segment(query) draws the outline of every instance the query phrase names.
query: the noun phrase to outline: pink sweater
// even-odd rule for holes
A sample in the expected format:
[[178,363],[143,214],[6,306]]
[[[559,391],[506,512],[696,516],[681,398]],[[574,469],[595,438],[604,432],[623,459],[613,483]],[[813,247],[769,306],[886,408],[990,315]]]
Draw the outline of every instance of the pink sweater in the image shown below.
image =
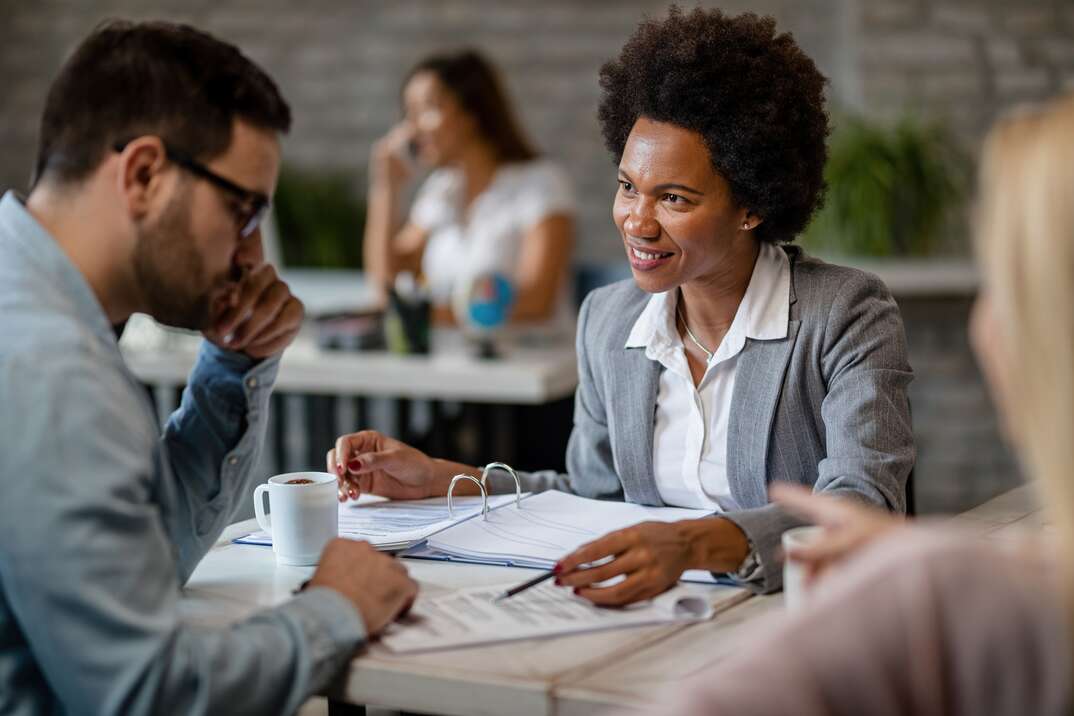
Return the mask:
[[795,614],[779,613],[762,624],[752,623],[736,634],[742,648],[701,675],[686,692],[671,694],[651,714],[754,716],[771,714],[871,716],[964,714],[970,716],[1070,713],[1073,671],[1067,627],[1047,561],[1034,549],[1019,551],[936,528],[912,527],[900,531],[874,545],[817,586],[806,609]]

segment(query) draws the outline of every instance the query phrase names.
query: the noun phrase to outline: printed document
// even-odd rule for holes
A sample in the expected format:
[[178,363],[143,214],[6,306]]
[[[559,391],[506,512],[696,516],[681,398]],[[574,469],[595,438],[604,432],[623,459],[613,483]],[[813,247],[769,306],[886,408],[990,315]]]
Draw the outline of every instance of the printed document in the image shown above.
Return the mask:
[[715,595],[710,586],[700,593],[699,588],[677,587],[652,600],[621,608],[601,608],[573,595],[570,590],[546,582],[508,599],[494,601],[495,597],[513,584],[469,588],[436,597],[418,600],[408,617],[391,626],[380,641],[395,653],[410,653],[632,626],[697,621],[711,618],[715,611],[714,602],[722,597],[725,604],[743,599],[747,593],[740,588],[720,587]]

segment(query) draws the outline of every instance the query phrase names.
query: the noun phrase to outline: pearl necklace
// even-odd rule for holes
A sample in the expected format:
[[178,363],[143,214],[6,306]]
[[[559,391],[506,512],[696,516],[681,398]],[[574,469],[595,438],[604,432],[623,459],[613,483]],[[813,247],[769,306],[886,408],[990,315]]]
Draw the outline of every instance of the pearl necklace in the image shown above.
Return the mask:
[[711,361],[714,356],[714,352],[707,349],[696,337],[692,332],[681,312],[681,307],[676,305],[676,313],[691,341],[701,350],[707,355],[707,362]]

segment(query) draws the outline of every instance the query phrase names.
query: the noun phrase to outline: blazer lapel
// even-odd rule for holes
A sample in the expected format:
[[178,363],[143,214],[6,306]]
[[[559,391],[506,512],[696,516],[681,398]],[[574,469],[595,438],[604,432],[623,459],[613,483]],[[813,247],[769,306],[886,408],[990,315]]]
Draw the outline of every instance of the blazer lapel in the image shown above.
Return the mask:
[[612,382],[616,387],[615,393],[611,398],[613,419],[620,422],[619,438],[613,449],[626,500],[635,503],[659,506],[664,504],[657,490],[653,473],[653,433],[660,374],[663,368],[658,362],[648,359],[643,348],[632,348],[624,350],[624,360]]
[[736,504],[727,507],[742,509],[761,507],[768,503],[767,491],[769,446],[776,409],[784,386],[786,373],[800,327],[795,280],[795,268],[802,251],[796,246],[784,246],[790,265],[789,308],[790,312],[786,338],[774,340],[748,340],[739,357],[728,428],[727,455],[727,476],[732,498]]
[[749,340],[739,356],[728,430],[728,479],[733,499],[741,509],[760,507],[767,503],[767,457],[773,421],[800,324],[799,320],[790,320],[786,338],[768,341]]

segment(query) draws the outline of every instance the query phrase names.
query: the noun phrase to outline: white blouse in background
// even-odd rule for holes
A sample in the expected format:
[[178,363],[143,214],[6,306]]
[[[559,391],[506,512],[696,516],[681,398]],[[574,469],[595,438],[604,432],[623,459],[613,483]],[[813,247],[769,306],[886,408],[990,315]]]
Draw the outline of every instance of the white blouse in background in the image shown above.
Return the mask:
[[[434,300],[440,303],[449,302],[457,282],[494,270],[514,281],[524,238],[529,230],[550,215],[574,213],[573,191],[566,173],[551,160],[539,159],[503,165],[498,169],[487,188],[474,199],[467,210],[462,207],[464,185],[461,171],[454,168],[440,168],[431,173],[418,191],[410,213],[410,222],[426,230],[429,234],[422,261],[422,270]],[[561,300],[553,321],[562,320],[564,312],[570,313],[569,298],[569,280],[562,280]]]
[[702,382],[695,388],[676,323],[677,290],[653,295],[633,327],[626,348],[645,348],[647,357],[662,364],[654,425],[654,476],[660,496],[667,505],[723,510],[733,506],[727,475],[727,437],[738,358],[747,339],[768,340],[785,338],[788,330],[789,313],[790,267],[786,253],[777,245],[762,242],[749,285],[726,336],[708,363]]

